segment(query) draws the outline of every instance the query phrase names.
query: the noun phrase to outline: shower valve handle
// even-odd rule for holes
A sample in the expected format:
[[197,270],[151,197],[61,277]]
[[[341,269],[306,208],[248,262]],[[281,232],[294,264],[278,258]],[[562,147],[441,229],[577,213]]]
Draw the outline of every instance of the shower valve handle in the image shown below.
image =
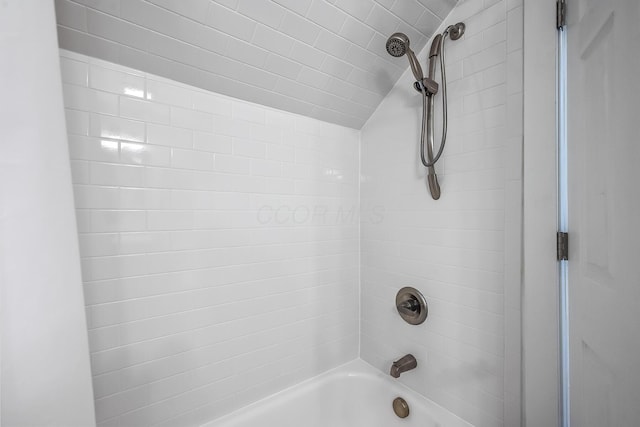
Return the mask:
[[420,308],[420,304],[417,300],[412,298],[402,302],[402,303],[398,304],[397,309],[403,313],[410,316],[416,316]]

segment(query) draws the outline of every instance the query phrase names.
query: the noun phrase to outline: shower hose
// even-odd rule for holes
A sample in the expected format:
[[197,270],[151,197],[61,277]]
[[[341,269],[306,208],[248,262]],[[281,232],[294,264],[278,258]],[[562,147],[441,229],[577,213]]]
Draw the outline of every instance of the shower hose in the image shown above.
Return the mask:
[[447,127],[447,89],[445,63],[445,40],[449,32],[449,28],[447,28],[441,40],[440,53],[440,67],[442,82],[442,94],[443,116],[443,129],[441,141],[438,151],[435,157],[432,159],[425,158],[425,136],[428,130],[427,115],[427,108],[428,98],[435,95],[429,95],[426,90],[424,84],[420,84],[423,100],[423,111],[422,118],[421,139],[420,148],[421,160],[424,166],[429,168],[434,166],[440,158],[443,152],[446,143]]

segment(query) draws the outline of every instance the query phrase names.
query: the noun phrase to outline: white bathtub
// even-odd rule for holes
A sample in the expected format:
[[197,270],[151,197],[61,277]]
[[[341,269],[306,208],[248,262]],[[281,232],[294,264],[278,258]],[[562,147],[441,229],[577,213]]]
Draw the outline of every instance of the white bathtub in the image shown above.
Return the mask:
[[[356,360],[235,412],[206,424],[204,427],[398,427],[473,427],[471,425],[440,406],[416,393],[361,360]],[[410,415],[403,419],[396,416],[392,408],[392,402],[397,397],[405,398],[410,408]],[[402,375],[412,375],[410,371]]]

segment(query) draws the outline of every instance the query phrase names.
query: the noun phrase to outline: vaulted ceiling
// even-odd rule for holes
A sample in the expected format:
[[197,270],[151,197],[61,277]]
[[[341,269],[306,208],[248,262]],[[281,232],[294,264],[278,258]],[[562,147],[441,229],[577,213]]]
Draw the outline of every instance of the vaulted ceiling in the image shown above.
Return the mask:
[[385,40],[396,31],[408,34],[414,51],[420,51],[458,0],[56,0],[59,42],[61,47],[223,94],[358,129],[363,125],[408,66],[406,58],[393,58],[385,52]]

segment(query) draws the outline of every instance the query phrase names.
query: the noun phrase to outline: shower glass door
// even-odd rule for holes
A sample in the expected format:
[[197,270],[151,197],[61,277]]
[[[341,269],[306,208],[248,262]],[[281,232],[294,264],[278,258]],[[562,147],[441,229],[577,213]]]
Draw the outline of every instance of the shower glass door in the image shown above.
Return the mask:
[[567,134],[568,222],[570,241],[568,269],[570,419],[573,427],[640,426],[640,109],[637,105],[640,94],[640,2],[636,0],[567,0]]

